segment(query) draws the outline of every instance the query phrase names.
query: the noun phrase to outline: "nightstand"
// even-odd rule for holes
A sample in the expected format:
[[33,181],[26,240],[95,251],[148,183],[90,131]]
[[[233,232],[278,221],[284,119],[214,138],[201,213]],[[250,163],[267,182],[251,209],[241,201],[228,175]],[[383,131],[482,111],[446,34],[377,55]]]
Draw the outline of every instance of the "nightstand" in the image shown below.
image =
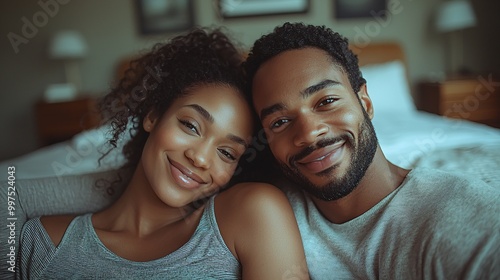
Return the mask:
[[479,77],[477,78],[448,80],[440,82],[423,82],[418,85],[417,106],[418,109],[452,118],[463,119],[481,123],[500,128],[500,89],[496,86],[496,82],[489,77]]
[[84,97],[73,100],[60,102],[50,102],[40,101],[35,104],[35,113],[39,139],[41,145],[47,145],[62,141],[69,139],[76,134],[82,131],[98,126],[100,122],[100,118],[97,108],[97,99],[89,97]]

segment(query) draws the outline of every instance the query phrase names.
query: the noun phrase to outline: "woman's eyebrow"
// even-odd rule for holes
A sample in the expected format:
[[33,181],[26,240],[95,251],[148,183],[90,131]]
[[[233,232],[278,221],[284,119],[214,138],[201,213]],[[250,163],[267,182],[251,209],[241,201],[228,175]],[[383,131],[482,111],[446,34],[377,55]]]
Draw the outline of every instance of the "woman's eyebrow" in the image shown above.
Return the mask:
[[213,124],[214,123],[214,119],[212,115],[206,110],[201,106],[196,104],[190,104],[185,106],[192,108],[197,111],[200,115],[208,121]]
[[[212,115],[206,110],[201,106],[197,104],[190,104],[185,106],[188,107],[192,108],[198,112],[204,118],[208,121],[213,124],[214,123],[214,119]],[[226,137],[230,140],[237,143],[242,145],[246,148],[249,144],[242,138],[233,134],[228,134]]]
[[247,148],[249,144],[242,138],[236,135],[232,134],[228,134],[226,137],[230,140],[237,143],[237,144],[241,144],[242,145],[246,148]]

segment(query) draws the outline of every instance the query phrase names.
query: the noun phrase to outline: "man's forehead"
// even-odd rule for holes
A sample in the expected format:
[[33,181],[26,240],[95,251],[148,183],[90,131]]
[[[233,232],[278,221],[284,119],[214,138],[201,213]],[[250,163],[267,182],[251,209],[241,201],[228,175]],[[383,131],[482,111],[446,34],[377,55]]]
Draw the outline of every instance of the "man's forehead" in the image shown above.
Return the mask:
[[[252,82],[254,90],[266,88],[271,86],[274,88],[279,87],[289,87],[292,83],[296,86],[301,85],[305,88],[316,80],[321,80],[329,78],[333,78],[338,81],[340,76],[334,72],[344,72],[338,64],[333,62],[327,52],[317,48],[310,47],[306,48],[285,51],[263,63],[256,73]],[[298,91],[303,89],[295,88]]]
[[304,48],[287,50],[271,58],[262,64],[259,68],[259,70],[264,67],[278,63],[285,64],[313,64],[319,62],[317,61],[332,62],[327,52],[321,49],[314,47],[306,47]]

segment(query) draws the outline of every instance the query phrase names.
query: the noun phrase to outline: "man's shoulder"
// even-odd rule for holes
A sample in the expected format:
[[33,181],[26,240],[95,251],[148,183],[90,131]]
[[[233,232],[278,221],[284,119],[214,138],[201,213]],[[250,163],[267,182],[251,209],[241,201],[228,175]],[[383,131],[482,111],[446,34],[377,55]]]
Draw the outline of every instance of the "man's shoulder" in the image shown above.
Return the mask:
[[[408,172],[408,177],[420,180],[434,181],[436,182],[447,181],[455,181],[474,182],[481,181],[480,179],[476,178],[471,175],[457,172],[446,171],[446,170],[435,169],[424,167],[416,167],[412,169]],[[438,178],[441,180],[436,181],[436,178]]]
[[467,195],[471,193],[482,193],[494,195],[500,195],[500,189],[497,188],[469,174],[424,168],[416,168],[411,170],[407,177],[401,186],[407,189],[415,188],[417,191],[434,193],[439,192],[460,191],[458,194]]
[[402,205],[413,209],[414,214],[424,218],[427,226],[434,226],[445,231],[459,230],[467,224],[471,226],[483,227],[486,229],[490,226],[498,227],[500,231],[500,224],[496,213],[500,212],[500,190],[480,180],[467,176],[444,171],[425,169],[421,168],[413,170],[408,175],[407,181],[402,185],[402,189],[395,197],[395,203],[399,208]]
[[398,194],[398,196],[408,197],[408,199],[421,199],[421,203],[444,201],[449,201],[458,206],[462,206],[461,200],[465,201],[469,204],[475,201],[485,203],[489,203],[494,201],[500,199],[500,189],[494,187],[481,180],[469,175],[438,170],[434,170],[425,168],[416,168],[411,171],[400,187],[401,189]]

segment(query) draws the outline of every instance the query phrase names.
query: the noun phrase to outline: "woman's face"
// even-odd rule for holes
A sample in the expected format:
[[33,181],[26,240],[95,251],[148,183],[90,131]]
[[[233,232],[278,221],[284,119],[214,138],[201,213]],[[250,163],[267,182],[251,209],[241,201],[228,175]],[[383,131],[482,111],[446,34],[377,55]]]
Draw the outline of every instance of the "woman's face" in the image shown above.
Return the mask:
[[144,129],[150,133],[144,148],[139,168],[143,167],[146,180],[158,197],[165,203],[173,207],[182,207],[198,199],[209,196],[216,192],[229,181],[235,170],[239,159],[243,154],[250,142],[252,133],[251,110],[246,102],[238,91],[228,85],[203,85],[195,88],[187,95],[176,100],[162,116],[149,115],[143,122]]

